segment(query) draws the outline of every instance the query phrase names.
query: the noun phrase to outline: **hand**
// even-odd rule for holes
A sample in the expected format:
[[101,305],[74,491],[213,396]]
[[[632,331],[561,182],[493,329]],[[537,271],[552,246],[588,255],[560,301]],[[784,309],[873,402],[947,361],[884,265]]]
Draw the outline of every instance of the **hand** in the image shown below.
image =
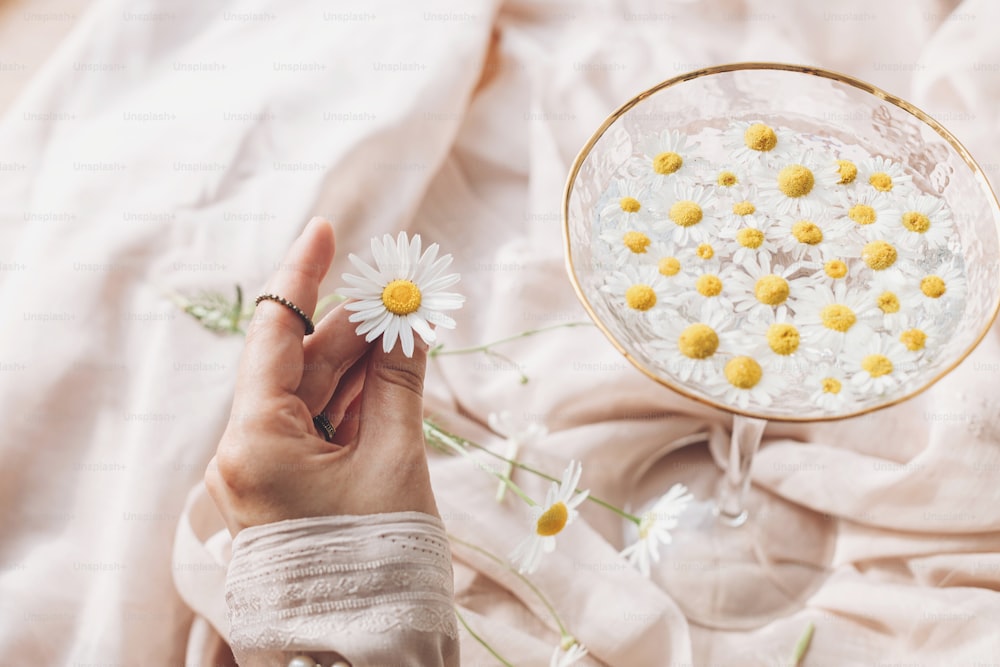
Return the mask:
[[[430,483],[422,431],[422,393],[428,346],[418,339],[412,359],[404,356],[398,344],[390,354],[383,353],[380,340],[369,344],[356,334],[343,307],[335,308],[316,325],[316,332],[304,339],[304,323],[291,309],[267,299],[257,306],[242,354],[230,420],[204,480],[232,535],[246,527],[295,518],[335,515],[360,515],[412,510],[438,516]],[[317,305],[319,287],[334,256],[335,242],[331,223],[315,217],[296,241],[264,291],[284,297],[311,314]],[[337,432],[331,444],[318,434],[311,418],[324,410]]]

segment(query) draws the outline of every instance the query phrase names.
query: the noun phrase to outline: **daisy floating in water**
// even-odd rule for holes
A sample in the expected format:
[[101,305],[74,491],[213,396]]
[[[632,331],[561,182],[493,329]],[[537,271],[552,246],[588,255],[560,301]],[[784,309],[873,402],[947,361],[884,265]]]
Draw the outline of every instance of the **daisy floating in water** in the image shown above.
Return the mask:
[[432,325],[450,329],[455,327],[455,320],[441,312],[460,308],[464,302],[463,295],[444,291],[459,281],[459,274],[444,272],[453,261],[450,253],[438,258],[439,245],[433,243],[421,254],[421,237],[415,234],[410,240],[405,232],[400,232],[395,241],[389,234],[371,239],[371,247],[376,266],[372,267],[354,254],[349,255],[349,259],[361,275],[343,274],[342,278],[350,287],[339,289],[340,294],[354,300],[343,307],[353,312],[348,320],[359,323],[356,332],[370,342],[382,335],[383,350],[388,354],[399,340],[405,355],[411,357],[414,350],[414,332],[428,345],[435,343],[436,337]]
[[575,492],[582,473],[582,465],[576,461],[571,461],[564,472],[561,483],[552,482],[543,505],[532,507],[534,522],[532,534],[519,544],[511,554],[510,559],[522,574],[530,574],[536,571],[544,554],[554,552],[556,545],[556,537],[579,516],[576,508],[588,497],[589,491]]

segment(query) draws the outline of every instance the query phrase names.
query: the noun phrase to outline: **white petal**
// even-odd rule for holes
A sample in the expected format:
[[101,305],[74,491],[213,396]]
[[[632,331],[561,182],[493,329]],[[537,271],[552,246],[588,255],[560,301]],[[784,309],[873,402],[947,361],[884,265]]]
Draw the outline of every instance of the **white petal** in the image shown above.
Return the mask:
[[420,316],[419,313],[412,313],[407,316],[407,321],[414,331],[429,345],[436,341],[436,335],[424,318]]
[[383,334],[383,351],[386,353],[390,353],[394,347],[399,334],[401,317],[390,314],[390,319],[386,330]]
[[357,333],[360,335],[367,333],[366,338],[366,342],[372,342],[376,338],[383,333],[391,320],[392,315],[387,312],[380,317],[375,319],[369,320],[358,327]]
[[399,335],[404,355],[408,358],[412,358],[414,350],[414,340],[412,328],[410,326],[407,319],[401,318],[397,318],[400,323]]
[[380,285],[387,281],[373,268],[356,255],[352,253],[349,255],[349,259],[358,271],[362,273],[364,277],[373,283],[373,285]]
[[376,299],[380,299],[381,295],[380,293],[375,293],[369,290],[358,289],[356,288],[341,288],[339,291],[340,294],[350,299],[365,300]]
[[451,286],[459,282],[461,278],[460,274],[452,273],[436,277],[431,280],[422,282],[422,291],[430,293],[438,292]]
[[451,293],[434,293],[428,295],[422,299],[422,304],[432,310],[453,310],[461,308],[465,301],[465,297],[459,294]]
[[453,319],[441,313],[434,311],[427,311],[425,312],[423,306],[418,312],[430,323],[438,327],[449,329],[454,329],[456,326],[456,321]]

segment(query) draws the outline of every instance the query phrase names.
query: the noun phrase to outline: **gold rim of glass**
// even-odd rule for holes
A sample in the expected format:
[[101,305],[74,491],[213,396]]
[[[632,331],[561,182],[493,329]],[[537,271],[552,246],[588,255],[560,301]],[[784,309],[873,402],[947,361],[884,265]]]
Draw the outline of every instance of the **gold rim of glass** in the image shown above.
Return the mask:
[[975,339],[954,362],[932,377],[920,388],[879,404],[843,414],[802,417],[775,415],[741,409],[714,401],[688,390],[682,385],[663,378],[626,350],[597,314],[584,292],[577,277],[573,261],[569,222],[569,209],[570,199],[579,170],[600,138],[624,114],[647,98],[666,88],[691,80],[716,74],[744,70],[779,70],[827,78],[860,89],[905,111],[924,123],[949,143],[970,169],[993,208],[993,220],[1000,240],[1000,203],[982,169],[962,143],[940,123],[916,106],[869,83],[841,73],[810,66],[765,62],[742,62],[702,68],[666,80],[638,94],[615,110],[592,135],[577,155],[570,169],[564,190],[562,204],[562,220],[566,267],[577,296],[590,317],[617,350],[635,367],[654,381],[694,401],[732,414],[778,422],[813,422],[834,421],[860,416],[902,403],[925,391],[961,364],[981,342],[992,326],[1000,310],[1000,298],[995,305],[991,315]]

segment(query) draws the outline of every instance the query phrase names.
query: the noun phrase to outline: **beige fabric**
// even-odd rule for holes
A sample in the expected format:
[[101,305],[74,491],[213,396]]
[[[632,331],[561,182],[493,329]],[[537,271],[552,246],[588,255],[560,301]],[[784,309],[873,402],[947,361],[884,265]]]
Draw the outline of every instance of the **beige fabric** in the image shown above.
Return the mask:
[[[753,58],[816,63],[873,81],[936,115],[966,141],[994,181],[1000,171],[998,44],[987,28],[1000,18],[992,0],[810,3],[764,0],[555,3],[357,3],[331,10],[327,3],[256,0],[217,11],[196,0],[106,0],[95,5],[0,123],[0,161],[25,165],[0,174],[0,407],[4,427],[0,450],[0,654],[19,664],[195,664],[219,652],[211,627],[225,632],[220,567],[226,544],[210,539],[210,508],[195,502],[178,525],[225,424],[241,340],[206,334],[163,299],[161,289],[259,289],[305,221],[317,213],[337,221],[341,252],[326,287],[337,287],[347,252],[363,249],[370,235],[403,228],[418,231],[455,253],[468,303],[446,345],[473,344],[547,324],[584,319],[563,270],[558,204],[567,169],[577,150],[609,112],[640,89],[703,64]],[[1000,342],[995,328],[961,368],[909,404],[839,424],[769,427],[754,481],[797,503],[841,517],[835,572],[802,612],[753,633],[714,633],[688,625],[667,595],[621,564],[622,526],[610,513],[589,505],[535,578],[590,654],[585,665],[766,665],[781,662],[809,618],[818,625],[811,655],[816,664],[989,665],[1000,653],[993,622],[1000,614],[1000,432],[997,388]],[[552,435],[523,453],[526,460],[556,471],[572,456],[584,461],[584,483],[596,494],[624,504],[679,478],[698,484],[700,467],[675,467],[664,446],[678,437],[728,423],[727,417],[672,395],[635,372],[593,329],[571,329],[514,343],[502,349],[518,366],[483,356],[440,358],[428,374],[430,405],[464,434],[497,445],[484,426],[488,412],[504,410],[546,423]],[[470,624],[516,665],[546,665],[559,636],[547,613],[517,578],[468,549],[454,548],[456,593]],[[433,457],[432,475],[448,532],[505,555],[525,533],[528,513],[509,500],[501,509],[493,500],[495,485],[458,460]],[[493,664],[483,649],[462,632],[463,661]],[[123,21],[125,9],[150,12],[147,20]]]

